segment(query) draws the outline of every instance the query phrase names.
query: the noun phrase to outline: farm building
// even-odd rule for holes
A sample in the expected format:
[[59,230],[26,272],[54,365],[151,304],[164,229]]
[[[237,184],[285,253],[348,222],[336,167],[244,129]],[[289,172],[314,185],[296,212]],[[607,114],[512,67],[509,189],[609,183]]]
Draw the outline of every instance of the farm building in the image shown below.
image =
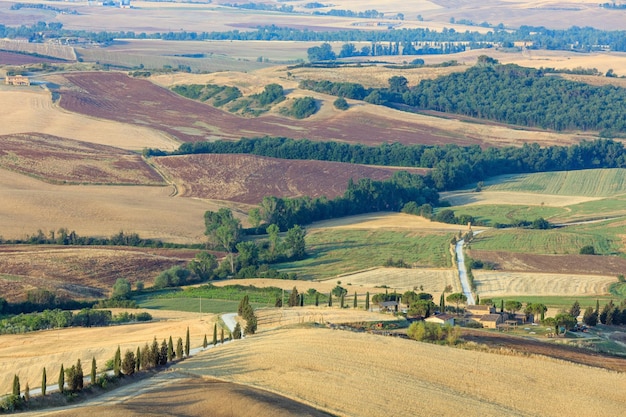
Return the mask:
[[6,76],[5,80],[5,84],[8,85],[25,86],[29,86],[30,84],[29,78],[21,75],[17,75],[15,76]]
[[492,314],[496,313],[496,311],[495,307],[491,306],[483,305],[468,305],[465,309],[467,313],[468,313],[473,316],[482,316],[488,314]]
[[495,329],[504,322],[504,316],[501,314],[486,314],[479,317],[476,321],[481,324],[482,324],[484,328],[488,328]]
[[387,301],[379,303],[380,312],[381,311],[393,311],[397,312],[398,310],[398,302],[396,301]]
[[442,325],[448,324],[450,325],[454,325],[454,316],[447,314],[439,314],[437,315],[431,316],[425,319],[426,322],[434,323]]

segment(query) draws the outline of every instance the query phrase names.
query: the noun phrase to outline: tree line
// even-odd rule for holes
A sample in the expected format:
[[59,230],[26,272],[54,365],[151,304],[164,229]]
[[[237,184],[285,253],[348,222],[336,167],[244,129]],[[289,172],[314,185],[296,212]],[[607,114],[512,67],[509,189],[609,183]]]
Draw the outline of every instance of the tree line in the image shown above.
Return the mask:
[[[209,153],[242,153],[286,159],[317,160],[388,166],[397,166],[431,168],[430,172],[422,177],[405,173],[397,173],[386,186],[393,188],[398,187],[406,180],[417,188],[425,185],[423,202],[437,203],[437,199],[434,190],[452,190],[498,175],[601,168],[626,168],[626,152],[622,143],[609,139],[584,140],[571,146],[552,146],[542,147],[535,143],[516,147],[491,147],[483,149],[477,145],[461,146],[453,144],[439,145],[405,145],[396,143],[371,146],[334,142],[317,142],[284,138],[264,137],[231,141],[183,143],[175,152],[167,153],[154,148],[145,150],[144,155],[149,156]],[[382,187],[381,182],[366,181],[351,185],[366,188],[374,184]],[[320,205],[326,205],[328,200],[316,199]],[[297,204],[313,205],[305,199]],[[340,197],[336,204],[341,205],[344,200]]]
[[374,42],[374,47],[370,50],[376,52],[376,45],[389,42],[403,44],[422,42],[460,42],[487,45],[499,45],[512,47],[516,41],[525,41],[528,49],[572,50],[585,52],[597,50],[626,51],[626,30],[608,31],[587,27],[573,26],[567,29],[554,30],[539,26],[522,26],[516,30],[508,30],[499,26],[486,33],[474,31],[458,32],[450,27],[439,31],[422,28],[413,29],[316,31],[271,25],[267,26],[259,26],[257,30],[247,31],[234,30],[223,32],[193,32],[185,31],[173,32],[137,33],[133,31],[118,31],[114,32],[64,29],[62,24],[57,22],[39,22],[32,25],[10,26],[0,25],[0,38],[25,38],[33,42],[42,42],[47,39],[67,37],[77,37],[100,43],[109,43],[116,39],[152,39],[190,41],[217,40],[244,40],[330,42]]

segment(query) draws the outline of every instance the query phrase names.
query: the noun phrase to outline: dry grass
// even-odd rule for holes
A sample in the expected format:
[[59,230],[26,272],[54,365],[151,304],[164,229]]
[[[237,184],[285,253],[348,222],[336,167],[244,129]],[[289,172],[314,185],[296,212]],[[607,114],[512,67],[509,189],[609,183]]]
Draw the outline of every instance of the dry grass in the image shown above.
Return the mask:
[[35,87],[31,87],[27,89],[17,89],[4,86],[0,86],[0,101],[3,105],[3,110],[0,114],[0,135],[30,132],[42,133],[92,143],[112,146],[130,150],[140,150],[147,147],[155,147],[166,150],[172,150],[178,148],[178,143],[170,139],[163,133],[144,127],[88,117],[68,112],[53,104],[50,93]]
[[151,238],[183,243],[198,243],[204,241],[204,222],[203,217],[206,210],[218,210],[218,205],[198,200],[172,197],[173,187],[69,185],[59,185],[47,184],[31,178],[1,169],[0,182],[0,193],[2,200],[0,207],[0,229],[4,238],[9,239],[17,238],[21,239],[33,234],[39,229],[46,231],[67,228],[82,236],[101,236],[108,237],[121,231],[138,233],[142,238]]
[[[216,319],[215,315],[205,315],[200,318],[199,314],[138,309],[129,311],[133,313],[147,311],[155,318],[155,322],[98,328],[73,328],[43,331],[18,335],[0,335],[0,394],[10,392],[13,375],[17,374],[23,387],[28,383],[32,389],[40,386],[42,370],[45,365],[50,386],[56,382],[61,364],[68,366],[75,364],[80,357],[85,374],[90,373],[92,357],[95,357],[100,371],[104,368],[105,362],[113,357],[119,345],[123,354],[126,349],[136,351],[137,347],[143,347],[146,342],[150,344],[155,336],[160,344],[163,339],[172,336],[175,342],[180,336],[184,340],[187,327],[189,327],[192,348],[201,346],[205,333],[210,339]],[[124,310],[112,309],[115,314]]]
[[[430,231],[428,232],[441,231],[446,232],[453,231],[458,232],[460,228],[464,228],[464,226],[448,224],[431,221],[420,216],[411,215],[403,213],[383,212],[377,213],[370,213],[318,222],[311,225],[311,228],[364,229],[394,229],[401,230],[410,229],[416,232],[423,231]],[[482,230],[479,226],[476,230]]]
[[473,270],[478,291],[482,298],[490,298],[502,296],[588,296],[603,295],[608,294],[608,286],[615,281],[615,276],[559,274],[488,271]]
[[353,286],[359,286],[380,287],[385,285],[391,289],[401,293],[408,291],[426,292],[432,294],[435,299],[449,284],[455,293],[461,290],[458,274],[454,269],[422,269],[414,268],[410,269],[394,268],[377,268],[372,270],[341,275],[342,282],[350,283]]
[[[620,414],[626,404],[619,394],[626,386],[626,379],[623,374],[533,357],[505,356],[489,353],[462,350],[399,339],[347,332],[310,328],[269,331],[196,357],[177,366],[182,371],[263,388],[318,407],[336,415],[357,416],[388,414],[405,416],[414,415],[456,415],[461,408],[467,416],[525,415],[542,416]],[[520,389],[502,389],[506,386]],[[607,385],[615,388],[607,391]],[[582,377],[587,383],[581,384]]]

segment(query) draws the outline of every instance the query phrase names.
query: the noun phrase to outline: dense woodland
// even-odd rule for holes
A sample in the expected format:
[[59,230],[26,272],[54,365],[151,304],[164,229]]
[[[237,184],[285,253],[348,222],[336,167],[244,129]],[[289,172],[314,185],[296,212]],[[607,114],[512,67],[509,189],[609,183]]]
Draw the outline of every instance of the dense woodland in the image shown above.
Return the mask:
[[[463,43],[463,48],[486,47],[496,45],[511,47],[517,42],[526,42],[530,49],[591,51],[596,50],[626,51],[626,31],[605,31],[587,27],[573,27],[563,30],[552,30],[544,27],[522,26],[516,30],[507,30],[499,26],[485,34],[470,31],[460,32],[446,28],[440,31],[425,29],[359,30],[315,31],[273,26],[263,26],[254,31],[202,32],[174,32],[136,33],[132,31],[111,32],[63,29],[63,24],[55,22],[39,22],[35,25],[15,27],[0,25],[0,38],[25,38],[35,42],[42,42],[46,39],[65,37],[75,37],[101,43],[108,43],[116,39],[208,40],[262,40],[340,42],[372,42],[370,54],[377,55],[377,45],[386,46],[392,53],[407,54],[411,51],[419,51],[419,42],[432,42],[434,48],[441,49],[447,46],[435,43]],[[449,52],[456,51],[450,48]]]
[[599,131],[608,136],[626,131],[626,89],[609,85],[599,87],[563,79],[557,76],[546,75],[545,71],[513,65],[497,65],[495,60],[483,55],[477,65],[463,72],[455,73],[432,80],[422,80],[417,86],[409,87],[406,78],[397,76],[389,78],[389,87],[381,89],[368,89],[356,83],[305,80],[300,83],[301,88],[398,108],[406,111],[431,110],[456,114],[535,128],[550,129],[558,131],[568,130]]
[[[423,178],[424,185],[440,191],[454,189],[498,175],[566,170],[574,170],[598,168],[626,168],[626,151],[622,143],[609,139],[599,139],[592,141],[586,141],[570,146],[557,146],[541,147],[537,144],[525,144],[520,147],[487,148],[483,149],[476,145],[466,147],[450,144],[444,146],[432,145],[406,145],[395,143],[372,147],[359,144],[351,144],[335,142],[317,142],[284,138],[265,137],[235,141],[225,141],[184,143],[173,154],[220,153],[235,153],[250,154],[287,159],[317,160],[388,166],[398,166],[432,168],[431,172]],[[145,150],[146,155],[165,155],[165,152],[157,150]]]

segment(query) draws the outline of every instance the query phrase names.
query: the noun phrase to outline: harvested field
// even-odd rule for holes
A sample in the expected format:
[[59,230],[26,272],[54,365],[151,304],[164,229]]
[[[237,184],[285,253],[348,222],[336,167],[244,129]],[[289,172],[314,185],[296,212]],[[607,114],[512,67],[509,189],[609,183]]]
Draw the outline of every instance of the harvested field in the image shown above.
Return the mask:
[[36,87],[31,87],[17,89],[2,85],[0,89],[0,101],[3,105],[3,110],[0,114],[0,135],[18,134],[28,132],[33,132],[102,145],[107,145],[129,150],[141,150],[145,148],[154,147],[166,150],[174,150],[180,145],[161,132],[157,132],[149,126],[139,126],[111,121],[101,120],[83,115],[79,115],[65,111],[52,102],[51,93]]
[[126,349],[136,351],[137,347],[142,347],[147,343],[151,344],[155,336],[160,344],[164,338],[172,337],[174,342],[180,337],[184,341],[187,327],[189,327],[192,350],[201,346],[205,334],[211,337],[217,316],[206,314],[200,317],[197,313],[169,312],[165,311],[136,309],[129,310],[109,309],[115,314],[125,310],[135,314],[144,310],[153,316],[154,321],[150,322],[106,327],[82,328],[71,328],[41,331],[17,335],[0,335],[0,367],[3,371],[0,375],[0,394],[10,392],[13,375],[18,374],[23,387],[28,383],[32,389],[40,387],[42,371],[45,365],[50,386],[55,383],[62,363],[67,367],[76,363],[77,359],[81,359],[85,375],[89,373],[92,357],[95,357],[99,371],[103,370],[106,361],[113,358],[119,344],[123,356]]
[[2,51],[0,49],[0,65],[22,65],[44,63],[58,63],[67,62],[63,60],[45,57],[42,57],[31,55],[14,52]]
[[581,140],[574,135],[516,130],[503,126],[485,125],[407,113],[380,106],[375,106],[356,101],[349,110],[344,112],[324,110],[325,106],[332,106],[332,97],[323,103],[320,114],[306,120],[298,121],[272,113],[253,119],[236,116],[208,105],[183,98],[146,80],[130,78],[120,73],[72,73],[64,76],[74,87],[64,87],[60,89],[62,107],[73,112],[158,129],[182,141],[198,141],[218,139],[235,139],[265,135],[318,140],[335,140],[372,145],[391,142],[433,144],[455,143],[462,145],[518,145],[525,142],[538,142],[546,145],[572,143]]
[[[318,161],[287,160],[249,155],[217,154],[191,155],[153,158],[155,163],[166,172],[166,176],[177,184],[181,196],[231,201],[250,204],[259,204],[265,196],[273,196],[287,198],[306,196],[314,198],[325,196],[331,199],[344,194],[350,178],[356,182],[363,177],[375,180],[389,179],[399,169],[332,162]],[[407,169],[413,173],[424,174],[426,169]]]
[[164,181],[159,174],[143,161],[140,155],[117,148],[39,134],[31,133],[0,136],[0,142],[3,146],[0,150],[0,167],[41,179],[48,182],[58,183],[148,185],[165,185]]
[[468,255],[474,259],[491,262],[496,265],[497,270],[512,272],[543,272],[557,274],[601,275],[614,277],[626,270],[626,259],[615,256],[566,255],[548,255],[498,251],[468,250]]
[[[78,417],[86,415],[104,415],[108,417],[151,416],[170,416],[205,417],[209,409],[211,417],[231,417],[235,415],[242,417],[274,416],[279,417],[301,416],[306,417],[321,417],[329,415],[311,407],[271,392],[209,378],[200,378],[174,372],[162,372],[152,378],[120,388],[96,398],[83,405],[69,406],[60,411],[48,410],[44,412],[25,413],[26,416],[47,416]],[[177,399],[173,403],[172,398]]]
[[382,287],[384,285],[398,292],[413,291],[431,293],[435,299],[437,295],[441,294],[448,285],[452,286],[453,292],[457,292],[461,291],[460,283],[457,272],[453,269],[429,269],[413,268],[409,269],[401,268],[376,268],[371,270],[342,275],[340,279],[354,286]]
[[62,185],[48,184],[29,177],[0,169],[0,193],[2,197],[0,208],[0,229],[4,239],[24,239],[28,235],[36,234],[39,228],[45,233],[62,228],[73,230],[81,236],[109,237],[122,231],[126,233],[137,233],[142,237],[178,243],[199,243],[205,241],[204,230],[204,213],[208,210],[216,211],[220,207],[215,204],[195,199],[186,199],[171,197],[175,190],[171,187],[72,185]]
[[[465,226],[442,223],[431,221],[423,217],[403,213],[385,212],[370,213],[317,222],[311,225],[311,229],[326,228],[349,229],[384,229],[399,230],[410,229],[415,231],[446,232],[457,232]],[[474,228],[474,230],[482,230],[481,226]]]
[[195,256],[196,251],[185,250],[113,247],[34,246],[27,245],[13,246],[2,245],[0,249],[0,294],[10,302],[23,301],[27,291],[34,289],[45,289],[53,292],[58,296],[82,299],[104,298],[109,295],[115,281],[119,278],[128,279],[134,287],[135,282],[142,281],[149,287],[159,273],[175,265],[183,266]]
[[[333,414],[354,416],[377,415],[385,413],[396,415],[456,415],[461,408],[467,416],[503,415],[561,416],[565,414],[584,415],[621,413],[626,403],[617,393],[626,388],[626,380],[623,374],[536,357],[506,356],[483,352],[469,351],[393,338],[325,329],[305,328],[263,332],[234,344],[224,346],[175,366],[182,371],[263,388],[320,408]],[[521,395],[515,390],[502,390],[502,385],[524,386],[525,394]],[[428,358],[428,360],[407,361],[406,358]],[[545,401],[545,392],[551,392],[550,401]],[[605,386],[614,386],[616,390],[605,390]],[[581,387],[580,378],[589,382]],[[389,401],[400,397],[403,401]]]
[[482,298],[489,298],[507,296],[589,296],[604,295],[608,293],[608,286],[616,281],[615,276],[584,275],[579,273],[575,275],[571,274],[529,273],[473,270],[477,291]]

